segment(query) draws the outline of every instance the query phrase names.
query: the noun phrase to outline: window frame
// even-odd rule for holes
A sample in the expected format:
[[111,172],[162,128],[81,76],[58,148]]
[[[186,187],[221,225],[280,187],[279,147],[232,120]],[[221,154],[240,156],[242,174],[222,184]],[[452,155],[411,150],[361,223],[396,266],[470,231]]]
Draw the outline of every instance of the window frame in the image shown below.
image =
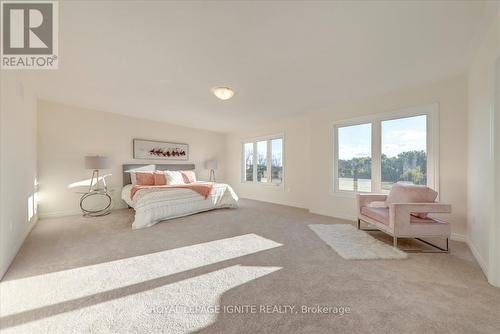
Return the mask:
[[[255,184],[267,186],[283,187],[285,180],[285,138],[284,134],[277,134],[273,135],[263,136],[258,137],[248,138],[241,141],[240,146],[241,151],[240,160],[240,182],[244,184]],[[282,142],[282,181],[279,183],[273,183],[271,178],[272,158],[272,140],[281,138]],[[266,166],[270,176],[268,182],[261,182],[257,180],[257,143],[261,141],[266,141],[267,146],[266,159]],[[245,147],[245,144],[252,143],[253,145],[253,181],[246,181]]]
[[406,108],[390,112],[361,117],[335,122],[332,128],[332,132],[330,137],[332,141],[332,159],[330,159],[332,165],[330,169],[331,173],[330,194],[349,197],[353,197],[358,193],[357,191],[343,190],[339,189],[338,166],[338,129],[342,127],[364,124],[371,124],[371,168],[371,193],[388,193],[382,190],[381,164],[382,142],[382,122],[385,121],[418,116],[427,116],[426,121],[426,131],[427,175],[427,185],[435,190],[439,193],[439,107],[438,103],[425,105]]

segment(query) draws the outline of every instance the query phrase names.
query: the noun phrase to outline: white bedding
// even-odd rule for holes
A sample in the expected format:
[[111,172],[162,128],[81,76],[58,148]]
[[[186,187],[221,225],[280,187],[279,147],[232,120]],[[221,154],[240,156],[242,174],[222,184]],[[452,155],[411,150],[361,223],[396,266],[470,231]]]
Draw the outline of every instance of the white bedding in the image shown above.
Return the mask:
[[149,189],[141,189],[137,191],[133,199],[130,198],[132,188],[131,184],[124,186],[122,190],[122,198],[127,204],[135,209],[135,219],[132,225],[134,229],[142,228],[151,226],[161,221],[219,208],[234,208],[238,207],[238,197],[229,185],[220,183],[215,183],[211,193],[206,199],[196,192],[190,189],[175,188]]

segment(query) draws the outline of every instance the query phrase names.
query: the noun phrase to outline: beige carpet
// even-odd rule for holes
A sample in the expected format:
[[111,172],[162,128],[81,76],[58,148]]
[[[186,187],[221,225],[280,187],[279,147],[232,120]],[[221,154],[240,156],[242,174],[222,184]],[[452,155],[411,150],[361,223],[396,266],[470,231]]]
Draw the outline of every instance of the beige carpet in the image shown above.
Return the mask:
[[[41,220],[29,236],[0,286],[1,318],[2,333],[91,333],[179,333],[186,332],[209,333],[322,333],[331,332],[354,333],[497,333],[500,326],[500,290],[489,285],[465,243],[451,242],[451,254],[410,254],[405,261],[372,260],[368,261],[347,261],[339,256],[309,228],[308,224],[331,224],[348,222],[311,214],[304,210],[242,199],[240,209],[213,211],[161,223],[144,230],[131,230],[132,212],[120,209],[105,217],[95,218],[73,217]],[[370,234],[390,244],[390,239],[378,232]],[[417,247],[419,243],[402,241],[401,247]]]

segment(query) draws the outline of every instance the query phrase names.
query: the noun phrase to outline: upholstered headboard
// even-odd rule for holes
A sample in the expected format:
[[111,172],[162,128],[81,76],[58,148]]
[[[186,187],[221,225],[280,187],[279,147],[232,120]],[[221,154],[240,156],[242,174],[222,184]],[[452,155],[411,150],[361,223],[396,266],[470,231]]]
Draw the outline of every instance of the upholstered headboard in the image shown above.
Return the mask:
[[123,185],[131,184],[130,171],[161,171],[168,170],[172,171],[181,170],[195,170],[195,164],[123,164]]

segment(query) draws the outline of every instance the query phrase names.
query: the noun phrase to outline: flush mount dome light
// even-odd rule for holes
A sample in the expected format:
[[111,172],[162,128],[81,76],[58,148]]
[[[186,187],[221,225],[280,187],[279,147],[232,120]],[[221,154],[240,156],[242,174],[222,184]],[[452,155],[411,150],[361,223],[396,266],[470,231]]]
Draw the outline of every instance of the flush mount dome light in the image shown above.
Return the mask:
[[213,94],[218,98],[222,100],[227,100],[233,97],[235,92],[231,88],[227,87],[213,87],[212,90]]

